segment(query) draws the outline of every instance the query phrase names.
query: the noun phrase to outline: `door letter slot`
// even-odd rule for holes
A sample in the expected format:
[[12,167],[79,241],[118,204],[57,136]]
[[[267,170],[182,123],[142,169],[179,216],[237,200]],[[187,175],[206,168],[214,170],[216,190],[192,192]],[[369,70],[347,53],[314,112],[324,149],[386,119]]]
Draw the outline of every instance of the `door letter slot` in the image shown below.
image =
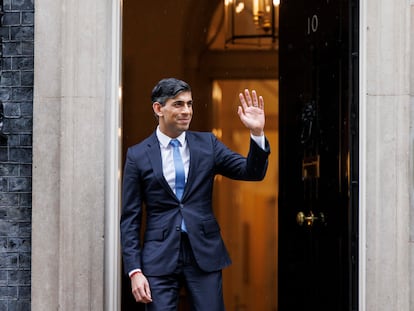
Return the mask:
[[319,178],[320,176],[320,157],[318,154],[317,156],[313,156],[304,158],[302,162],[302,176],[303,180],[311,178]]

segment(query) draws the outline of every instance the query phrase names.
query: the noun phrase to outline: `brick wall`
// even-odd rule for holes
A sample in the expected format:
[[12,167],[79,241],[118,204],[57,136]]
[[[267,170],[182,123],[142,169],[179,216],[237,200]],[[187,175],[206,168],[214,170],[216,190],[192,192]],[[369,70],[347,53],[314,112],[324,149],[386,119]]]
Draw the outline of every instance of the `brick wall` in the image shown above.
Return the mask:
[[32,131],[32,124],[34,52],[34,0],[0,0],[2,14],[0,32],[1,43],[0,68],[0,213],[0,311],[30,310],[31,219]]

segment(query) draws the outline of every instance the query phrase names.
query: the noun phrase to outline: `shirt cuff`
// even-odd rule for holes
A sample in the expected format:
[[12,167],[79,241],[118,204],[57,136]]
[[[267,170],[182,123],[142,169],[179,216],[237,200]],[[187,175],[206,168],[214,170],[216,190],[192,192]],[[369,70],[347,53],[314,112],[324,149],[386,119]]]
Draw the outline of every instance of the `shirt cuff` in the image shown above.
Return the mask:
[[130,277],[137,272],[140,273],[142,273],[141,269],[134,269],[132,270],[128,273],[129,277]]
[[256,135],[251,134],[251,137],[261,149],[265,150],[265,137],[264,135],[258,136],[254,136]]

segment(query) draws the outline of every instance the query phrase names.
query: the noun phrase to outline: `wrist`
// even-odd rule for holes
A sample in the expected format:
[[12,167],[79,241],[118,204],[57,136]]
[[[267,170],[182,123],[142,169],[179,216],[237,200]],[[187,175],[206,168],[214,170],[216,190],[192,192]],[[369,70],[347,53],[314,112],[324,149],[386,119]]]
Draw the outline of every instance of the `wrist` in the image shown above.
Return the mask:
[[142,270],[141,269],[138,269],[134,270],[134,271],[130,273],[129,277],[132,279],[132,277],[136,275],[137,274],[142,274]]
[[259,137],[264,135],[264,131],[262,130],[257,131],[251,130],[251,135],[256,136],[258,136]]

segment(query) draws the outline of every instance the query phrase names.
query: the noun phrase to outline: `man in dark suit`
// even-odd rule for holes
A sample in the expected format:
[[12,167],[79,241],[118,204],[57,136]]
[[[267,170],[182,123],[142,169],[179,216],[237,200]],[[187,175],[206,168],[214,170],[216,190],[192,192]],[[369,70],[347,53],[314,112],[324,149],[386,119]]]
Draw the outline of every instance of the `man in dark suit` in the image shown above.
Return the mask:
[[[222,269],[232,263],[222,239],[219,225],[213,213],[212,198],[214,178],[216,174],[239,180],[258,181],[263,179],[267,170],[268,158],[270,151],[268,142],[264,135],[265,114],[263,98],[257,96],[254,90],[251,95],[248,89],[239,95],[241,105],[237,110],[242,123],[251,131],[250,148],[247,158],[230,150],[211,133],[188,131],[193,112],[191,87],[183,81],[172,78],[160,80],[152,92],[153,111],[159,123],[156,131],[142,142],[129,148],[127,153],[123,179],[121,230],[121,238],[125,271],[130,276],[133,295],[136,301],[146,303],[148,311],[177,310],[180,287],[185,286],[189,295],[192,310],[201,311],[225,311],[222,289]],[[146,211],[145,231],[141,242],[141,221],[144,204]]]

